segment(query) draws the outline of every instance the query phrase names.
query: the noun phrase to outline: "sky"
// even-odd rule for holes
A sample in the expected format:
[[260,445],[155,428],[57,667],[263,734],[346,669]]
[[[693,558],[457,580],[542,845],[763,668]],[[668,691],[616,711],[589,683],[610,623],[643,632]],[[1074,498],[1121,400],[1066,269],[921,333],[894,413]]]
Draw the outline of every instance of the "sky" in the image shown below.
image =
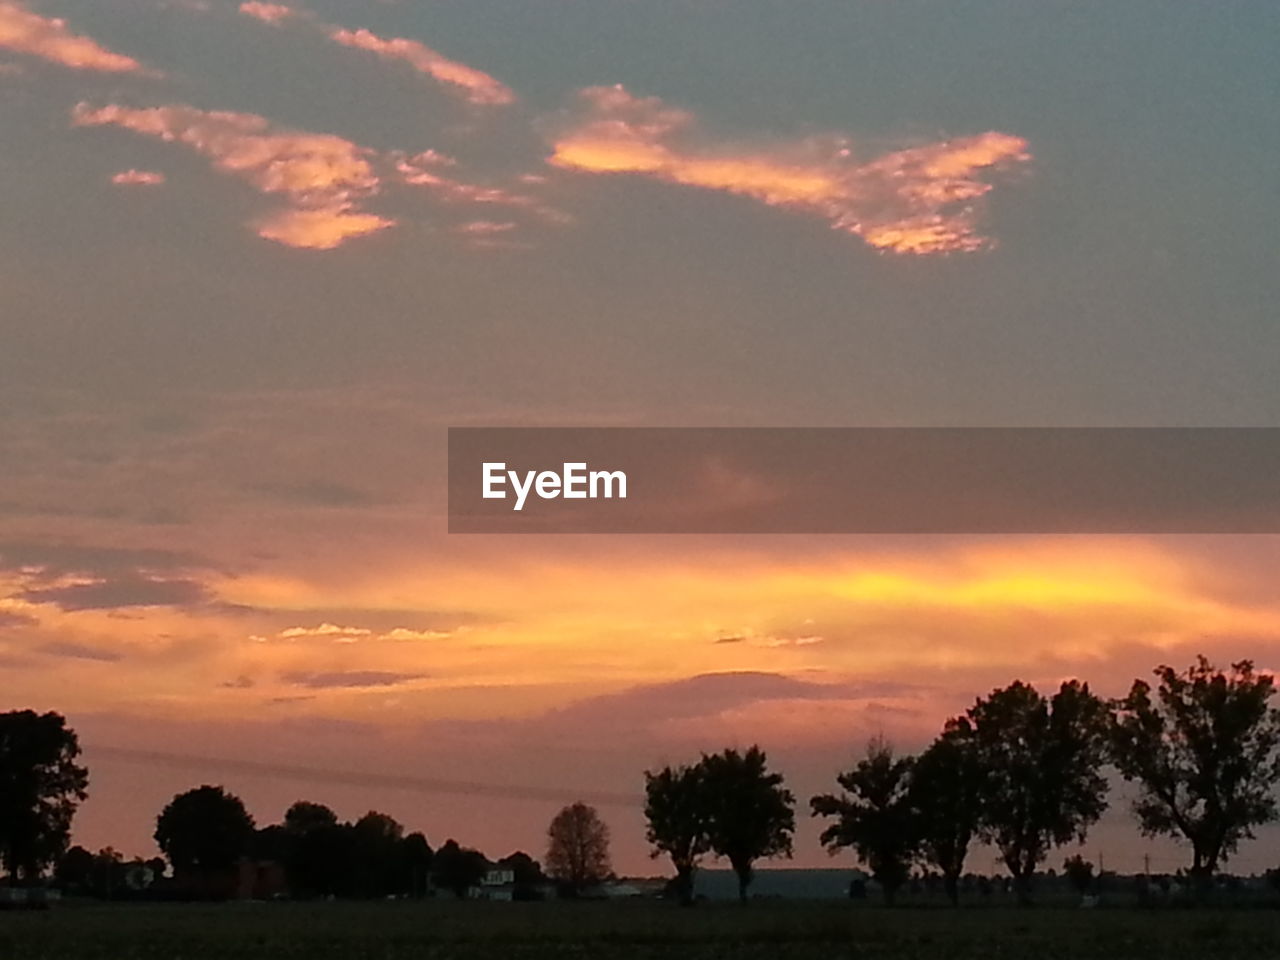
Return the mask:
[[[75,822],[76,842],[150,855],[155,813],[179,789],[223,782],[266,824],[299,797],[330,803],[344,817],[380,808],[431,838],[538,855],[559,800],[597,799],[623,872],[651,872],[638,805],[643,769],[759,741],[802,801],[796,864],[829,865],[804,806],[879,733],[914,751],[977,697],[1017,677],[1048,689],[1074,676],[1113,696],[1162,662],[1185,667],[1198,654],[1280,668],[1280,541],[1273,537],[470,537],[445,533],[445,429],[450,426],[1244,426],[1280,426],[1280,195],[1276,5],[912,0],[592,0],[315,0],[304,5],[210,0],[2,0],[0,22],[0,662],[7,704],[63,711],[84,741],[92,793]],[[1139,839],[1121,788],[1091,844],[1119,869],[1181,864],[1186,851]],[[391,777],[479,782],[504,788],[479,796],[394,786]],[[1259,871],[1280,860],[1276,834],[1266,832],[1236,863]],[[303,781],[199,757],[328,771]]]

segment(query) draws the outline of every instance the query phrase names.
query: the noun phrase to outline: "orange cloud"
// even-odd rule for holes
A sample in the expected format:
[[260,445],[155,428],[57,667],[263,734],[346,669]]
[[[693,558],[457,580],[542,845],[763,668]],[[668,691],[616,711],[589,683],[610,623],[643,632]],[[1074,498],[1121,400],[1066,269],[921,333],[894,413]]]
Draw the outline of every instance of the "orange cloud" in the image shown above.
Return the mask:
[[515,100],[513,92],[503,84],[484,72],[448,58],[417,41],[401,38],[384,39],[365,29],[352,30],[334,27],[328,30],[330,38],[339,44],[372,52],[385,59],[399,60],[409,64],[413,69],[442,83],[460,88],[471,103],[493,105],[509,104]]
[[278,24],[296,15],[297,11],[290,7],[282,4],[274,3],[257,2],[252,0],[240,4],[239,13],[253,17],[267,23]]
[[582,111],[555,139],[550,163],[558,167],[594,173],[630,173],[678,184],[746,196],[770,205],[811,213],[827,219],[834,229],[854,234],[876,248],[896,253],[925,254],[975,251],[992,243],[977,231],[980,204],[993,187],[982,177],[1027,163],[1031,158],[1026,140],[998,131],[902,150],[868,161],[858,160],[846,140],[816,139],[758,147],[733,144],[704,145],[696,134],[694,114],[668,106],[657,98],[639,98],[620,86],[588,88],[580,93]]
[[166,182],[166,176],[161,172],[132,169],[119,172],[112,176],[111,181],[114,185],[129,186],[150,186],[161,185]]
[[141,73],[144,69],[141,64],[132,58],[108,50],[90,38],[70,32],[64,20],[44,17],[30,11],[20,2],[0,2],[0,47],[35,56],[70,68],[115,73]]
[[74,123],[83,126],[115,125],[168,142],[182,143],[211,159],[216,169],[242,178],[264,194],[283,194],[290,206],[254,224],[261,237],[293,247],[331,250],[347,240],[392,226],[394,221],[360,211],[357,204],[378,192],[381,183],[370,160],[371,151],[345,139],[327,134],[273,129],[265,118],[251,114],[201,110],[181,105],[136,109],[113,104],[96,109],[82,103],[74,110]]

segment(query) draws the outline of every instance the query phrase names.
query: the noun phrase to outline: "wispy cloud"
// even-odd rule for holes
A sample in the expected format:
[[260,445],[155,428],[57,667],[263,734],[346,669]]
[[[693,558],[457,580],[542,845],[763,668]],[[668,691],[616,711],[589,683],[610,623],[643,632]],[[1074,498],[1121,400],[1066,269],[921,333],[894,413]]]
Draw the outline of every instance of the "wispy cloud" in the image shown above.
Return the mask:
[[283,4],[263,2],[254,2],[242,2],[238,8],[240,13],[271,24],[279,24],[298,15],[294,8]]
[[42,58],[69,68],[114,73],[142,73],[146,70],[137,60],[107,49],[91,38],[72,32],[64,20],[44,17],[29,10],[24,4],[10,0],[3,0],[0,4],[0,47]]
[[402,61],[418,72],[460,90],[469,102],[487,105],[501,105],[514,102],[516,96],[509,88],[485,72],[451,59],[415,40],[402,38],[382,38],[365,29],[352,30],[332,27],[327,31],[331,39],[342,45],[371,52],[385,59]]
[[112,184],[123,186],[152,186],[163,185],[166,181],[166,177],[162,172],[133,169],[129,169],[114,174],[111,179]]
[[394,221],[359,209],[360,203],[378,192],[380,181],[370,161],[371,151],[336,135],[273,128],[265,118],[252,114],[200,110],[186,105],[134,108],[113,104],[95,109],[83,103],[74,110],[74,123],[83,126],[118,126],[137,133],[186,146],[211,159],[216,169],[243,179],[264,194],[282,194],[290,205],[257,221],[254,226],[260,236],[293,247],[329,250],[352,238],[366,235],[393,225]]
[[694,114],[669,106],[656,97],[637,97],[620,85],[581,90],[577,111],[555,136],[551,164],[562,168],[595,173],[636,174],[671,183],[747,196],[769,205],[813,214],[828,220],[834,229],[853,234],[879,249],[903,254],[928,254],[975,251],[992,244],[977,228],[982,201],[993,187],[983,178],[1027,163],[1031,157],[1026,141],[1009,133],[991,132],[913,147],[868,160],[857,156],[848,139],[818,138],[762,145],[710,141],[699,129]]
[[272,25],[280,25],[286,22],[305,23],[322,32],[329,40],[342,46],[372,53],[385,60],[404,63],[418,73],[458,93],[471,103],[481,105],[505,105],[515,102],[516,96],[510,88],[484,71],[453,59],[417,40],[400,37],[382,37],[365,28],[352,29],[323,22],[308,11],[282,4],[265,2],[244,2],[239,5],[239,13]]
[[280,677],[286,684],[313,689],[338,689],[387,687],[399,685],[423,678],[424,674],[412,674],[383,671],[364,670],[309,673],[305,672],[289,672]]

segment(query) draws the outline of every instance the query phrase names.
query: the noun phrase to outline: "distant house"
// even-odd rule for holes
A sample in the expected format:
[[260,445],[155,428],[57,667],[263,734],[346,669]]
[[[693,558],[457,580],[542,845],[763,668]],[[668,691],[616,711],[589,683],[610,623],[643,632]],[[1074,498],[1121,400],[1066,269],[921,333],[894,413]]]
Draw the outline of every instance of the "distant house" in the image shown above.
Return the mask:
[[498,867],[489,868],[479,883],[468,890],[468,898],[473,899],[509,902],[515,900],[516,875],[513,869]]

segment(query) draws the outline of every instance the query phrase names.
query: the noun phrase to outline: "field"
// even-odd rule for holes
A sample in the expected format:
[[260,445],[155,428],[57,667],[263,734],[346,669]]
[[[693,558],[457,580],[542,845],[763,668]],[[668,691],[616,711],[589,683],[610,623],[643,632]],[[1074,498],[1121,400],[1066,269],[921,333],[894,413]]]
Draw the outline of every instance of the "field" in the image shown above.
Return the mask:
[[239,903],[216,905],[66,905],[43,913],[0,913],[0,957],[4,960],[234,960],[238,958],[283,958],[376,960],[449,960],[575,957],[605,960],[744,958],[860,958],[956,960],[1003,958],[1102,958],[1120,960],[1186,957],[1280,957],[1280,910],[1252,909],[1235,911],[1035,908],[905,908],[896,910],[839,903],[758,902],[745,907],[735,904],[704,904],[689,910],[658,902],[516,904],[430,901],[356,904]]

